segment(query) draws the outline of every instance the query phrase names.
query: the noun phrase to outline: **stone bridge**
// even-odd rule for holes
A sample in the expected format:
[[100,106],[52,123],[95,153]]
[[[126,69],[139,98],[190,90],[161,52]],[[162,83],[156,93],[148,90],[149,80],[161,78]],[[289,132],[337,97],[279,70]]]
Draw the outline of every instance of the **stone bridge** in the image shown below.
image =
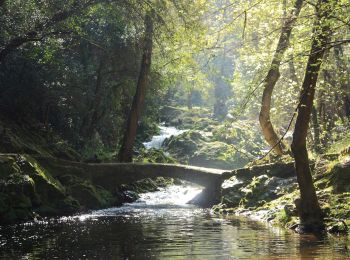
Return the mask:
[[196,203],[202,205],[207,203],[209,205],[217,202],[220,195],[220,188],[222,181],[222,174],[228,170],[206,168],[193,166],[173,164],[167,164],[151,163],[147,164],[143,163],[84,163],[67,161],[58,159],[39,157],[35,157],[38,162],[51,173],[53,177],[57,177],[59,175],[68,174],[91,180],[95,185],[99,185],[113,192],[117,186],[134,182],[142,179],[160,177],[158,176],[176,178],[191,182],[203,186],[204,189],[201,196],[198,196]]

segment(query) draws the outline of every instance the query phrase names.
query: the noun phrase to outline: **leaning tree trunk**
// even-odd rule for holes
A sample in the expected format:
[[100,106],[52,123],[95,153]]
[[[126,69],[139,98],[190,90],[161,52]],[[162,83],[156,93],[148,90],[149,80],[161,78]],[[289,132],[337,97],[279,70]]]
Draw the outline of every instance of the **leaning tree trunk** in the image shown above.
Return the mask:
[[122,143],[118,156],[118,160],[121,162],[131,162],[132,158],[133,148],[136,136],[137,130],[138,122],[144,102],[146,90],[149,82],[149,77],[151,65],[152,52],[153,44],[153,22],[150,14],[148,13],[145,17],[145,30],[144,37],[145,39],[140,71],[137,85],[130,112],[128,117],[127,124]]
[[317,199],[315,188],[313,184],[306,145],[306,138],[312,110],[316,84],[324,54],[330,37],[329,26],[327,23],[327,19],[330,14],[330,8],[328,5],[328,0],[319,0],[318,2],[316,15],[317,19],[314,26],[314,31],[310,53],[302,86],[297,118],[293,135],[293,139],[291,148],[295,159],[295,164],[300,193],[300,200],[298,200],[297,206],[301,227],[307,230],[317,229],[323,227],[323,215]]
[[300,12],[304,0],[296,0],[294,6],[294,7],[288,17],[286,17],[282,27],[280,36],[274,56],[272,61],[267,75],[263,83],[264,90],[263,92],[262,103],[260,112],[259,119],[263,134],[266,140],[270,146],[274,148],[274,151],[279,155],[283,155],[284,145],[280,140],[272,125],[270,117],[271,102],[271,98],[273,90],[280,76],[279,68],[284,54],[289,45],[289,41],[292,29],[293,26]]

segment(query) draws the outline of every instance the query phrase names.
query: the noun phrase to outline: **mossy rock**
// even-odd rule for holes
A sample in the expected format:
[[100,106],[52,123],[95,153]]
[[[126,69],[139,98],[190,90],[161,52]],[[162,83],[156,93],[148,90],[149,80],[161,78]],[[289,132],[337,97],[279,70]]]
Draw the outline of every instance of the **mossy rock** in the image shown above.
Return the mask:
[[203,117],[203,115],[198,115],[194,114],[194,115],[189,114],[184,116],[180,119],[178,119],[178,123],[177,127],[179,127],[182,129],[202,130],[203,131],[212,131],[218,124],[219,126],[219,122],[215,120],[208,117]]
[[162,150],[153,148],[152,148],[148,150],[143,149],[142,151],[141,149],[140,155],[136,157],[134,161],[136,162],[151,163],[177,163],[177,161],[173,158],[165,154]]
[[179,161],[179,162],[197,166],[216,168],[229,169],[241,167],[249,161],[245,158],[231,145],[221,142],[216,141],[214,142],[203,136],[201,132],[193,130],[190,130],[180,135],[170,138],[164,142],[164,150]]
[[154,180],[156,184],[159,187],[164,188],[171,185],[177,184],[177,185],[181,184],[181,181],[180,180],[167,177],[158,177]]
[[328,208],[329,213],[328,215],[334,218],[341,219],[350,219],[350,192],[346,192],[342,194],[330,194],[328,202],[328,205],[323,205],[323,208]]
[[327,230],[329,233],[338,234],[348,234],[349,232],[349,228],[345,221],[341,220],[334,220],[336,219],[329,221],[326,222]]
[[17,208],[18,209],[12,208],[11,208],[1,216],[0,221],[1,219],[0,223],[5,224],[11,224],[15,223],[19,221],[25,221],[32,220],[34,216],[33,212],[27,209]]
[[69,187],[69,194],[79,202],[79,204],[87,208],[94,209],[101,207],[102,203],[96,190],[93,186],[85,183],[78,183]]
[[36,160],[27,155],[1,155],[0,158],[3,172],[0,176],[0,189],[1,197],[0,206],[3,213],[0,216],[0,223],[12,223],[16,221],[29,220],[34,217],[33,210],[44,214],[59,215],[69,212],[76,212],[78,208],[77,203],[72,201],[67,197],[66,190],[58,180],[52,177],[48,171],[40,166]]
[[211,131],[215,125],[219,124],[217,121],[211,118],[211,114],[209,110],[205,108],[198,107],[194,107],[191,109],[184,107],[178,107],[164,106],[160,112],[161,115],[160,120],[168,125],[174,126],[180,129],[191,129]]
[[157,191],[158,189],[157,183],[155,181],[150,178],[146,178],[146,179],[139,180],[135,182],[128,185],[124,185],[124,190],[126,190],[133,191],[137,193],[141,193]]
[[19,194],[23,193],[25,195],[30,197],[31,198],[35,198],[35,193],[36,193],[34,180],[29,176],[27,175],[17,174],[13,174],[8,177],[6,181],[6,186],[5,190],[10,193],[12,192],[15,193]]
[[183,108],[168,106],[163,106],[160,110],[160,115],[161,115],[160,119],[162,122],[166,122],[170,124],[175,126],[179,124],[178,120],[182,117],[185,112],[186,114],[186,110],[187,109]]
[[19,176],[21,171],[20,167],[19,166],[16,161],[16,160],[13,156],[1,155],[0,156],[0,180],[6,180],[6,181],[10,178],[16,178],[12,176]]
[[257,208],[279,197],[289,193],[296,189],[296,178],[280,178],[273,176],[269,176],[265,174],[251,178],[240,178],[236,175],[232,176],[224,181],[222,185],[222,197],[221,202],[229,208],[241,207],[242,208]]
[[79,160],[80,156],[77,152],[57,135],[50,131],[45,129],[38,123],[20,125],[0,117],[0,124],[7,125],[1,132],[0,145],[1,151],[5,153],[32,154],[50,157],[54,156],[70,160]]
[[219,206],[222,208],[224,204],[226,208],[238,207],[241,199],[244,195],[244,194],[241,190],[241,188],[249,184],[249,181],[240,179],[238,179],[235,175],[224,181],[221,186],[222,190],[221,192],[222,196],[221,201],[222,204]]
[[21,221],[32,220],[33,216],[31,199],[21,193],[10,193],[12,194],[4,193],[0,193],[0,224],[9,224],[14,223],[17,221]]
[[191,165],[201,166],[205,167],[214,168],[230,169],[242,167],[249,161],[245,158],[241,157],[240,153],[236,151],[232,145],[229,145],[222,142],[208,142],[202,145],[194,154],[189,157],[188,162]]
[[56,201],[53,203],[47,203],[40,205],[40,206],[33,209],[37,214],[44,216],[62,216],[72,214],[82,209],[78,201],[70,196],[66,196],[63,200]]
[[327,174],[329,181],[328,185],[332,185],[333,187],[333,192],[338,194],[341,193],[346,192],[350,192],[350,160],[348,160],[348,161],[334,165],[332,169]]
[[163,144],[164,149],[172,155],[176,155],[176,158],[180,158],[185,157],[195,152],[205,140],[205,139],[201,134],[200,132],[191,130],[183,133],[177,136],[173,136],[165,140]]
[[238,120],[234,121],[228,120],[217,126],[213,131],[213,138],[214,140],[237,146],[238,150],[243,151],[248,154],[253,158],[261,155],[261,151],[266,147],[266,145],[260,132],[260,127],[257,121],[253,120]]
[[78,202],[80,206],[89,209],[94,209],[111,206],[117,203],[116,199],[110,192],[99,186],[93,185],[89,180],[85,180],[77,177],[78,176],[71,175],[65,174],[67,175],[60,176],[59,179],[67,188],[67,193]]
[[281,155],[283,156],[277,155],[273,152],[271,152],[271,153],[264,157],[263,158],[251,161],[247,166],[251,167],[258,166],[267,165],[265,164],[272,165],[270,164],[282,165],[287,164],[294,163],[294,158],[289,154]]
[[294,205],[287,205],[289,204],[285,205],[284,204],[283,208],[275,213],[274,212],[272,217],[271,215],[271,219],[273,218],[275,222],[284,226],[290,226],[291,224],[291,222],[296,215],[296,210]]

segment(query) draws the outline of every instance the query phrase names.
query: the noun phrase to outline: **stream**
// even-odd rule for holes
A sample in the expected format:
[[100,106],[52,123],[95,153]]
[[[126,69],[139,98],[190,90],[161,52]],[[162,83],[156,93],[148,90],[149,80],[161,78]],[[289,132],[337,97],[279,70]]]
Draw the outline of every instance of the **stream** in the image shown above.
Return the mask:
[[[258,222],[243,217],[233,216],[219,217],[211,213],[209,209],[203,209],[186,203],[195,197],[203,188],[187,183],[181,185],[176,185],[161,189],[157,192],[141,194],[140,199],[133,203],[125,204],[121,207],[104,209],[68,217],[55,218],[21,224],[0,227],[0,259],[154,259],[308,259],[348,259],[350,244],[347,238],[332,236],[299,235],[291,231],[270,226],[266,223]],[[182,133],[173,127],[161,127],[161,133],[144,146],[148,147],[160,148],[165,138]]]
[[0,259],[149,259],[345,259],[349,257],[348,250],[349,243],[346,239],[327,236],[299,235],[287,230],[271,227],[266,224],[235,216],[220,218],[214,215],[207,209],[202,209],[185,203],[201,191],[200,187],[184,185],[167,187],[157,192],[143,194],[138,201],[118,208],[111,208],[74,216],[59,218],[4,227],[0,228]]
[[157,135],[153,136],[151,140],[148,142],[144,142],[143,145],[144,145],[146,149],[154,148],[159,149],[163,146],[162,145],[166,138],[168,138],[172,136],[176,136],[181,134],[187,131],[188,130],[180,130],[174,127],[170,126],[159,125],[159,129],[160,127],[160,131],[159,135]]

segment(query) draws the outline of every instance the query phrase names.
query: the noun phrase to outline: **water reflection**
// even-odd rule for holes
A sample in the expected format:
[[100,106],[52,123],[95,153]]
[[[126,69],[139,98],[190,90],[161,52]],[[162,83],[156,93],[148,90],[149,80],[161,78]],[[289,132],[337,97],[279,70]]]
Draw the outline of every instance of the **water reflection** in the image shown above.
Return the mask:
[[[144,198],[135,204],[129,204],[123,207],[104,210],[67,218],[53,219],[40,223],[31,223],[9,227],[0,228],[0,259],[7,259],[345,259],[350,256],[348,251],[349,241],[344,238],[306,235],[301,236],[287,230],[269,227],[265,224],[238,217],[219,218],[213,215],[207,210],[187,205],[181,201],[171,200],[172,196],[178,198],[187,193],[182,189],[176,188],[156,194],[146,194]],[[172,192],[166,196],[166,192]]]

